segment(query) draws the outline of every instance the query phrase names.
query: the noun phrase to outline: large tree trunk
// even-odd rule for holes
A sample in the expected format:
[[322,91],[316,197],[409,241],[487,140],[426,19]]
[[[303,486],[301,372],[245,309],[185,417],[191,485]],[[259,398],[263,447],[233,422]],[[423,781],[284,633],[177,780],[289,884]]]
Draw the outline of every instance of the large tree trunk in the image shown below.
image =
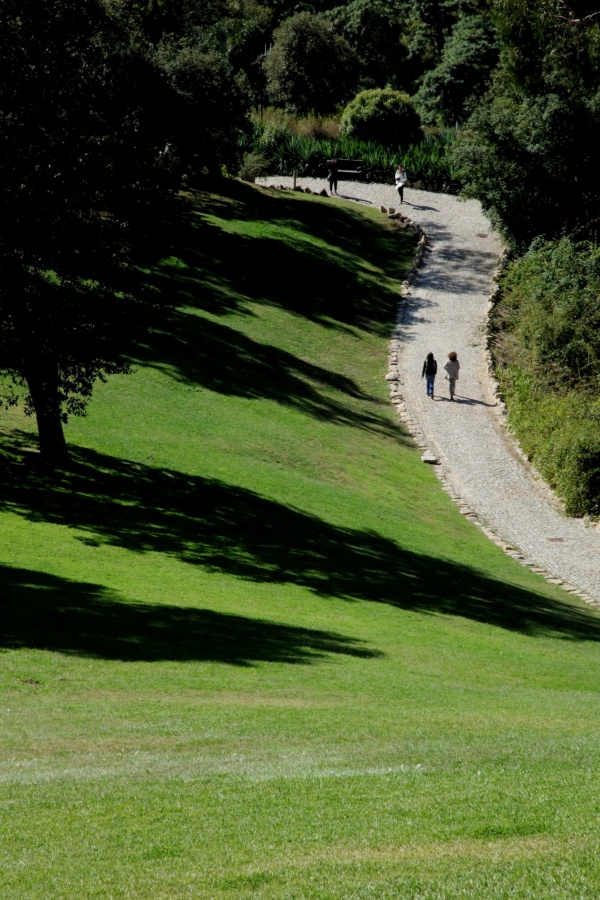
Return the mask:
[[65,462],[68,456],[61,415],[59,399],[59,388],[58,363],[52,358],[45,354],[40,354],[39,358],[28,362],[24,369],[24,374],[30,393],[37,420],[40,451],[43,459],[53,465]]

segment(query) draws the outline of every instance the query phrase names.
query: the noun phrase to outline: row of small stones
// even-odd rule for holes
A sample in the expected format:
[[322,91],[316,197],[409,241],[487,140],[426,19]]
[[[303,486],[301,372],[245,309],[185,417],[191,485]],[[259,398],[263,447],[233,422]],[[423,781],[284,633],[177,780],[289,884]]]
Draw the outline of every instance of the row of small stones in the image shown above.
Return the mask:
[[[421,190],[431,192],[452,193],[451,185],[443,184],[439,190],[433,184],[425,183],[420,180],[415,182],[407,182],[406,186],[417,190]],[[320,196],[329,196],[328,192],[324,189],[320,191],[314,191],[307,187],[298,186],[292,187],[281,185],[270,185],[270,187],[283,190],[293,190],[297,192],[301,192],[311,194],[315,193]],[[394,187],[394,183],[390,180],[389,185]]]
[[266,186],[273,189],[293,191],[301,193],[312,194],[319,196],[327,197],[330,195],[325,188],[320,191],[314,191],[307,187],[303,187],[299,185],[292,187],[285,186],[281,184],[279,185],[272,185]]
[[[426,236],[421,227],[393,209],[380,206],[381,212],[386,214],[391,218],[400,218],[406,227],[412,227],[419,235],[417,251],[412,264],[401,287],[401,297],[396,316],[396,323],[390,346],[388,373],[386,379],[390,385],[390,397],[400,419],[423,453],[421,460],[435,466],[434,470],[443,489],[458,506],[461,514],[479,528],[486,537],[519,563],[545,578],[548,583],[559,586],[569,593],[577,596],[596,608],[600,608],[600,602],[587,593],[542,568],[494,532],[476,513],[472,511],[455,489],[443,468],[439,465],[439,461],[429,449],[423,434],[407,409],[400,390],[399,353],[399,345],[405,314],[407,308],[410,285],[414,279],[428,249]],[[495,377],[495,371],[490,348],[491,336],[488,317],[486,325],[486,362],[501,415],[506,418],[506,406],[503,401],[500,387]],[[498,286],[489,297],[489,309],[498,301]],[[526,457],[516,443],[517,450],[525,461]]]
[[[415,229],[424,240],[424,235],[421,228],[410,220],[409,218],[398,212],[393,208],[388,208],[384,206],[380,206],[381,212],[387,214],[389,219],[398,220],[400,227]],[[270,189],[293,191],[308,194],[313,194],[317,196],[329,197],[330,195],[325,188],[320,191],[314,191],[307,187],[298,186],[294,187],[287,187],[283,185],[270,185]]]

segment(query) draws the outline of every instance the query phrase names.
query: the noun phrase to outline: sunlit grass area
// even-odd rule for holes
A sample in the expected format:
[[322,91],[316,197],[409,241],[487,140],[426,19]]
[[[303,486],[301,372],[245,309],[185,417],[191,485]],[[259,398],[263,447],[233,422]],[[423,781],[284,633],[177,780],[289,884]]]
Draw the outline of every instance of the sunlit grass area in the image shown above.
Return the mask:
[[136,372],[99,385],[87,417],[68,426],[72,466],[54,475],[39,468],[31,422],[13,410],[1,419],[0,537],[1,643],[0,666],[0,895],[19,898],[224,897],[318,898],[598,897],[600,621],[596,615],[503,555],[458,513],[393,416],[384,375],[400,285],[416,239],[377,212],[330,201],[224,183],[218,192],[198,191],[183,199],[179,215],[148,234],[142,268],[176,310],[132,355]]

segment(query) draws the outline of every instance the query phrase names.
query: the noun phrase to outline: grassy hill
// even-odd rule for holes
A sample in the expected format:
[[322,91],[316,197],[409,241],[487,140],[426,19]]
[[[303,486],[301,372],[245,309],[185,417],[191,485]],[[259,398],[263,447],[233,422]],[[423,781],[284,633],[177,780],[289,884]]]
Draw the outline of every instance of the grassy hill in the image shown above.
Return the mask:
[[137,371],[99,386],[87,418],[69,424],[72,468],[53,477],[38,467],[31,423],[12,410],[0,419],[0,615],[0,894],[20,898],[197,898],[598,897],[599,617],[507,558],[461,517],[394,418],[384,377],[399,284],[414,249],[414,237],[373,210],[232,183],[187,196],[178,216],[148,239],[144,271],[177,306],[173,317],[133,353]]

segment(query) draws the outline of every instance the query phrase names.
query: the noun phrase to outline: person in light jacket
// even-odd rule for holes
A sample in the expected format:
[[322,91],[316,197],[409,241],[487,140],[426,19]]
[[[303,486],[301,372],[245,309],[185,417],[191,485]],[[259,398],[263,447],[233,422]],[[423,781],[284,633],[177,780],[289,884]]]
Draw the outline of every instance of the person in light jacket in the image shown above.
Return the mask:
[[422,373],[422,377],[426,378],[427,395],[434,399],[434,387],[435,377],[437,373],[437,363],[432,352],[429,352],[423,364]]
[[401,204],[403,201],[403,193],[404,187],[407,181],[407,174],[405,170],[400,163],[395,173],[395,182]]
[[444,369],[446,370],[449,383],[450,400],[453,402],[456,384],[459,377],[460,365],[455,351],[453,351],[448,354],[448,360],[445,364]]

